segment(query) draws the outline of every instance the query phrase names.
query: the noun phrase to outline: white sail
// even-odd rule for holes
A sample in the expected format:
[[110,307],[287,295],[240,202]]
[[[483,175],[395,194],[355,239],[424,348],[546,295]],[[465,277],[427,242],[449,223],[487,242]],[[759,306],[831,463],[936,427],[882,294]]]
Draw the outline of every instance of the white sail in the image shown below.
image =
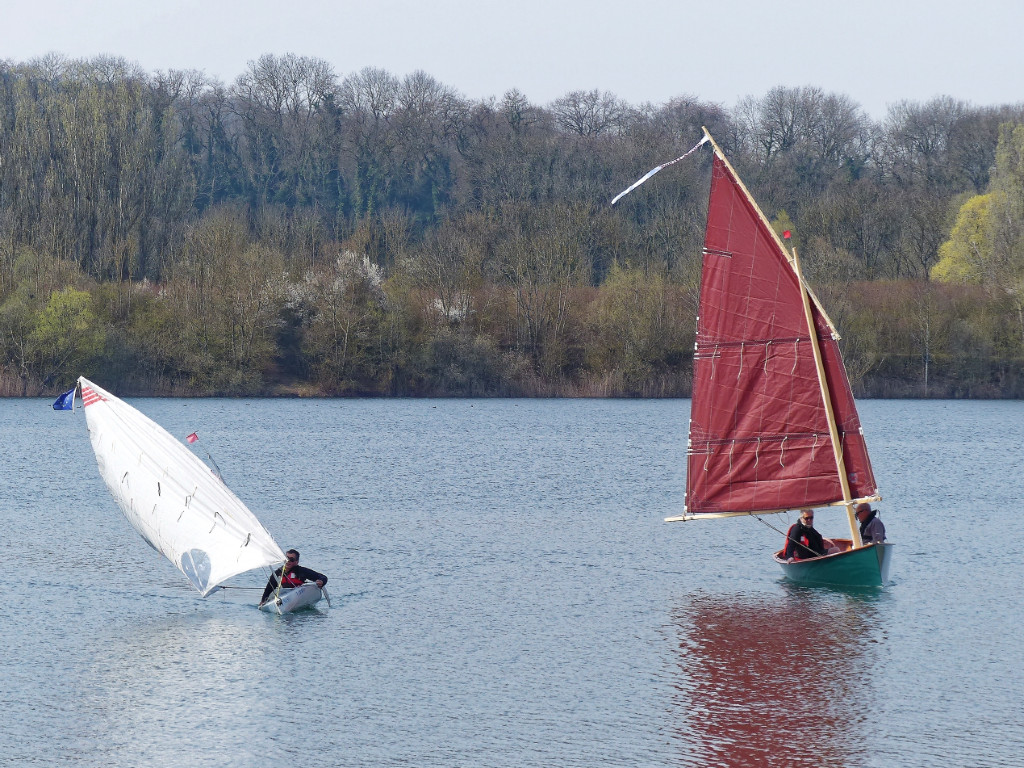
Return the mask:
[[142,413],[83,377],[79,379],[89,431],[101,476],[131,525],[158,551],[174,563],[204,597],[226,579],[246,571],[283,562],[286,555],[252,513],[214,473],[182,443]]

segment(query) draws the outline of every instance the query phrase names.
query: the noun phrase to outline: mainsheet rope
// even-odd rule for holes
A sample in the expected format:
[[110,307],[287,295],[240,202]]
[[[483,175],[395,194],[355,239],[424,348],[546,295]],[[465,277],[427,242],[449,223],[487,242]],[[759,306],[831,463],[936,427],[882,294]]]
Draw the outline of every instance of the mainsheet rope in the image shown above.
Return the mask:
[[258,590],[262,591],[263,587],[253,587],[230,585],[218,585],[217,589],[225,590],[229,589],[244,590]]
[[[756,514],[750,515],[771,529],[783,536],[789,542],[788,533],[784,533],[766,521]],[[810,552],[813,557],[819,557],[820,555],[806,545],[798,541],[793,542]]]

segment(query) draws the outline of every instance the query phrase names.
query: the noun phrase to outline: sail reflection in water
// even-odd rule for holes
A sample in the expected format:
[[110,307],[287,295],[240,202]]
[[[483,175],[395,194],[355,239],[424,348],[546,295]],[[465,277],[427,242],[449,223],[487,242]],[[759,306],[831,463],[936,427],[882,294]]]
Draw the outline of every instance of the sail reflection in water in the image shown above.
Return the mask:
[[694,595],[672,616],[679,635],[673,731],[687,751],[680,757],[685,765],[739,768],[745,766],[847,766],[864,763],[864,727],[869,727],[872,696],[871,671],[877,646],[876,601],[885,597],[881,593],[819,592],[789,585],[784,595]]

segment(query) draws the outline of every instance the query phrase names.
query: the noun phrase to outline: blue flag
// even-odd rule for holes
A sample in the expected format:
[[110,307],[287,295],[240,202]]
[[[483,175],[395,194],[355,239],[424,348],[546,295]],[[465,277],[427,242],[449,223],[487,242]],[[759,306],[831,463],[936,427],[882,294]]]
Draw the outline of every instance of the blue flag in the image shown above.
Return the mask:
[[72,389],[60,395],[54,402],[52,406],[54,410],[73,410],[75,395],[77,387],[73,387]]

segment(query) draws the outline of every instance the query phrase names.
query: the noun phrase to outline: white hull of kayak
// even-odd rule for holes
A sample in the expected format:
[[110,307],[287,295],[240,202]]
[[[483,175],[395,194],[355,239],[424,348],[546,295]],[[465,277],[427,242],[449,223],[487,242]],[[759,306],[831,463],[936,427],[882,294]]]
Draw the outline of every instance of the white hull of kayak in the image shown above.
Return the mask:
[[289,589],[282,589],[277,597],[273,595],[260,607],[262,611],[280,614],[288,613],[314,605],[323,598],[323,591],[313,583],[307,583],[298,587]]

